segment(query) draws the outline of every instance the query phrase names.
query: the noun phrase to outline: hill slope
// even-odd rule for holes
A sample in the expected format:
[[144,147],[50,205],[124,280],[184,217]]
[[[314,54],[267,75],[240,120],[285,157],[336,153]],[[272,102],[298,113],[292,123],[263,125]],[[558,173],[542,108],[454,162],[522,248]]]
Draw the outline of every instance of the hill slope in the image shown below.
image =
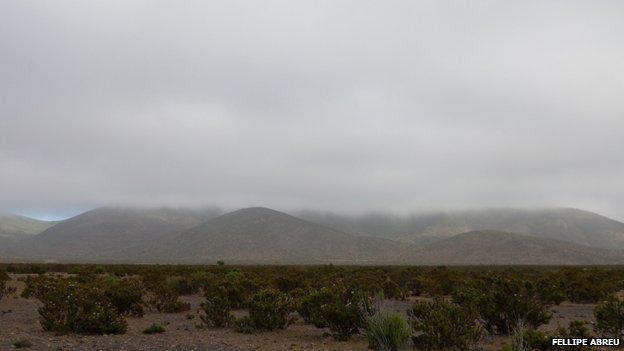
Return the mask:
[[30,235],[38,234],[57,223],[55,222],[43,221],[17,215],[0,213],[0,237],[16,239],[21,239]]
[[440,212],[420,214],[402,217],[393,215],[373,214],[356,217],[351,217],[308,211],[299,214],[303,218],[351,233],[384,237],[423,245],[471,231],[488,230],[498,230],[569,242],[596,247],[624,249],[624,224],[600,215],[586,211],[568,208],[553,208],[551,209],[498,209]]
[[284,213],[265,208],[256,208],[243,209],[223,215],[157,244],[158,247],[147,248],[141,257],[146,260],[195,263],[203,263],[224,260],[228,262],[257,263],[368,263],[395,262],[400,261],[402,253],[406,251],[407,245],[385,239],[351,235],[294,217]]
[[585,265],[618,264],[624,263],[624,252],[619,252],[595,248],[543,238],[497,231],[476,231],[460,234],[452,237],[429,245],[417,251],[410,257],[410,261],[420,264],[435,265],[439,264],[454,265]]
[[110,208],[99,208],[79,215],[63,221],[28,240],[22,242],[16,253],[19,257],[26,258],[58,260],[106,260],[117,256],[119,252],[125,251],[133,247],[146,245],[163,236],[191,228],[208,219],[212,218],[218,214],[217,210],[198,211],[194,210],[161,208],[156,209]]

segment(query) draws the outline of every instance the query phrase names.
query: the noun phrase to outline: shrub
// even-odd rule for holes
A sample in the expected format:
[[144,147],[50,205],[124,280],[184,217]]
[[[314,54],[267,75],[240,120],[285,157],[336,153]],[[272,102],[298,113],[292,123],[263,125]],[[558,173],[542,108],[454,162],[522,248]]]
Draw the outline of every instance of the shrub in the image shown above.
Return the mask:
[[136,279],[132,279],[126,278],[122,279],[112,276],[110,276],[100,282],[105,294],[108,299],[120,314],[124,315],[140,317],[144,315],[144,311],[143,307],[145,303],[143,299],[143,288],[141,282]]
[[304,282],[301,276],[293,274],[287,274],[289,275],[280,276],[276,278],[276,282],[277,288],[281,291],[285,293],[289,293],[291,291],[295,289],[300,289],[304,287]]
[[25,281],[25,286],[21,293],[21,297],[26,298],[34,297],[39,298],[46,294],[47,291],[51,289],[53,285],[55,280],[53,277],[46,275],[40,275],[36,276],[28,276]]
[[321,316],[321,306],[332,303],[337,298],[335,290],[328,288],[324,288],[322,289],[311,293],[307,296],[303,298],[298,309],[298,313],[306,323],[312,323],[319,328],[323,328],[327,326]]
[[230,270],[225,275],[224,279],[215,285],[225,287],[230,302],[233,308],[242,308],[246,307],[247,303],[251,296],[258,292],[263,284],[259,281],[238,270]]
[[411,335],[410,329],[408,324],[399,314],[379,312],[368,317],[366,321],[366,332],[369,348],[381,351],[395,351],[407,343]]
[[167,313],[175,313],[190,310],[190,304],[179,301],[179,293],[175,288],[165,283],[161,285],[152,286],[151,293],[150,303],[157,311]]
[[144,334],[152,334],[163,333],[167,330],[163,327],[164,326],[154,323],[152,325],[145,329],[143,331]]
[[252,296],[249,302],[249,316],[252,328],[259,330],[265,330],[284,329],[294,321],[289,315],[294,309],[292,299],[287,295],[276,290],[271,289],[267,289],[259,292]]
[[566,290],[566,295],[570,301],[578,303],[595,303],[607,298],[618,290],[620,283],[617,279],[614,279],[608,271],[588,270],[575,270],[565,272]]
[[398,284],[388,277],[382,284],[382,290],[385,298],[392,299],[402,299],[404,300],[406,296],[405,295],[401,288]]
[[365,327],[366,317],[372,313],[370,301],[365,295],[355,290],[342,287],[329,287],[312,294],[303,301],[301,310],[303,318],[308,320],[314,325],[319,328],[328,327],[332,333],[333,338],[340,341],[345,341]]
[[422,302],[414,304],[408,314],[412,328],[417,335],[413,338],[415,345],[429,349],[433,349],[456,348],[460,350],[467,350],[481,339],[482,331],[481,327],[477,325],[475,321],[476,317],[472,311],[466,310],[439,297],[435,297],[433,302]]
[[465,309],[477,311],[484,322],[484,326],[490,333],[508,335],[514,332],[518,322],[522,322],[528,327],[535,329],[550,320],[551,316],[539,295],[539,290],[531,282],[515,278],[505,279],[497,276],[487,281],[479,280],[469,281],[455,291],[453,295],[454,301]]
[[126,331],[127,323],[106,297],[102,290],[87,284],[82,284],[66,279],[57,279],[48,286],[47,293],[38,297],[44,305],[38,309],[42,328],[47,331],[51,331],[62,334],[70,332],[84,334],[120,334]]
[[559,346],[553,347],[550,340],[554,337],[559,338],[589,338],[590,336],[589,330],[587,327],[587,322],[575,320],[577,321],[571,321],[568,328],[559,327],[551,336],[541,331],[529,329],[525,330],[518,329],[514,332],[513,343],[504,349],[508,351],[533,350],[544,351],[554,350],[567,351],[578,351],[591,350],[591,347],[587,346]]
[[179,295],[191,295],[197,293],[199,290],[199,286],[195,284],[193,280],[188,277],[175,276],[167,278],[167,284],[177,291]]
[[32,343],[27,339],[21,338],[23,339],[19,339],[12,342],[12,346],[17,349],[25,348],[29,348],[32,347]]
[[6,295],[10,294],[15,292],[15,288],[8,287],[7,283],[11,280],[9,276],[3,268],[0,268],[0,301]]
[[247,334],[251,334],[253,333],[255,328],[254,327],[251,318],[248,316],[244,316],[234,321],[234,330],[239,333]]
[[219,290],[210,295],[206,296],[206,301],[201,304],[201,308],[205,314],[200,316],[201,320],[207,325],[211,327],[225,327],[231,324],[233,317],[231,313],[231,307],[224,288]]
[[603,335],[622,339],[624,332],[624,300],[611,295],[608,299],[600,303],[595,309],[594,314],[596,322],[595,326],[595,330]]
[[537,285],[538,290],[540,299],[543,303],[547,304],[551,304],[558,305],[565,300],[567,296],[564,284],[560,280],[553,276],[548,276],[543,279],[538,280]]
[[528,329],[530,330],[525,330],[522,334],[522,345],[525,350],[537,350],[544,351],[548,350],[552,347],[550,341],[551,337],[542,331],[534,330]]

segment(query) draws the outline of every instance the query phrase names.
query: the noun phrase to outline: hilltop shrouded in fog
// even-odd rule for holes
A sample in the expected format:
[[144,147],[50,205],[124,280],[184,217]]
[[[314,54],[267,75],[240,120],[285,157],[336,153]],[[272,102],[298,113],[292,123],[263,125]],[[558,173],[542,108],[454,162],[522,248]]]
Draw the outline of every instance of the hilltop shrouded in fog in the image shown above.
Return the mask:
[[[266,208],[254,207],[224,213],[217,209],[197,210],[164,208],[150,209],[128,208],[98,208],[57,223],[41,222],[21,217],[33,227],[37,227],[43,232],[9,236],[0,233],[0,254],[4,260],[58,262],[149,263],[213,264],[218,261],[246,264],[373,264],[476,265],[483,264],[512,265],[561,265],[624,264],[624,224],[593,213],[574,209],[555,209],[533,210],[508,209],[414,215],[405,217],[374,215],[357,218],[326,213],[321,216],[305,210],[300,217]],[[8,228],[16,217],[2,216],[0,228]]]

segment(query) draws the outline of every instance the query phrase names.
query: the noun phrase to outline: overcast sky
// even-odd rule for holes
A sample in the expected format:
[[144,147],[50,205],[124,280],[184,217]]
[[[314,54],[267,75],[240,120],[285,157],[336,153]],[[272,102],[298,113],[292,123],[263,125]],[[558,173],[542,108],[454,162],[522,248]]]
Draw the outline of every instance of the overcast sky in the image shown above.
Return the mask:
[[624,220],[624,1],[231,1],[37,1],[5,0],[0,2],[0,210],[53,216],[104,205],[222,206],[232,208],[257,204],[285,210],[306,208],[355,213],[372,210],[410,212],[426,209],[514,206],[576,206]]

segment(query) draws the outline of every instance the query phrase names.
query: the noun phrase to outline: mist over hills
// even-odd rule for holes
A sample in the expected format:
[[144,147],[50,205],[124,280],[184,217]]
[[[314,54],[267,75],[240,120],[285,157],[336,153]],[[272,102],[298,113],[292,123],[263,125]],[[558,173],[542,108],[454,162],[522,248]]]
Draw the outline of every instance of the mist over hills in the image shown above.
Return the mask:
[[537,210],[501,209],[429,213],[403,217],[377,214],[355,217],[309,211],[301,212],[296,216],[262,207],[247,208],[225,213],[220,209],[122,208],[107,207],[93,210],[57,223],[43,222],[15,216],[0,216],[0,228],[21,228],[22,235],[15,234],[10,241],[0,239],[0,254],[3,260],[36,261],[134,263],[180,263],[207,264],[222,260],[232,263],[297,264],[519,264],[624,264],[624,251],[607,249],[622,249],[624,245],[624,224],[590,212],[566,208]]
[[494,209],[436,212],[401,216],[377,213],[359,216],[344,216],[326,212],[302,211],[297,214],[302,218],[342,230],[347,232],[378,236],[423,245],[471,231],[496,230],[570,242],[595,247],[613,249],[624,249],[624,223],[619,222],[591,212],[570,208],[526,209],[500,208]]
[[345,233],[280,212],[266,208],[256,207],[238,210],[218,217],[186,231],[157,243],[157,245],[140,257],[147,261],[166,261],[170,259],[186,262],[213,262],[219,260],[239,262],[292,263],[369,263],[400,262],[407,251],[405,245],[386,239],[354,235]]

